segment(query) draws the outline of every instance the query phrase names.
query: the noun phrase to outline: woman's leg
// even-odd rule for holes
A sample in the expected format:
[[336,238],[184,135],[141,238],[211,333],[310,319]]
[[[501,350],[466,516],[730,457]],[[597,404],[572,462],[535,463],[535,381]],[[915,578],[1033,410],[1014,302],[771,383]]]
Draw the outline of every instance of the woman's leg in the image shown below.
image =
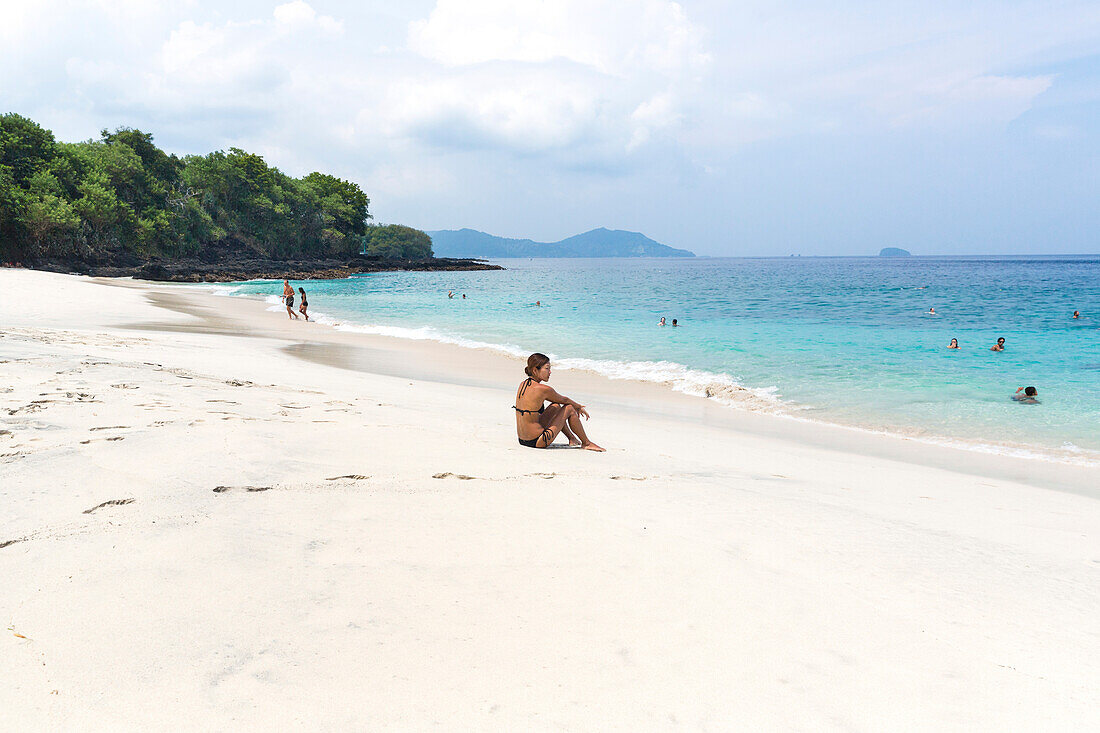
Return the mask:
[[586,434],[583,427],[581,416],[570,406],[570,412],[568,416],[568,425],[579,439],[582,447],[586,449],[601,452],[605,450],[590,440]]
[[571,405],[562,406],[558,405],[552,405],[545,410],[539,422],[544,426],[543,437],[539,439],[540,447],[548,447],[556,438],[559,432],[568,431],[573,432],[583,448],[600,452],[605,450],[589,440],[581,424],[581,417]]
[[544,428],[543,433],[538,442],[538,447],[547,447],[552,444],[565,425],[569,416],[574,410],[571,406],[549,405],[540,417],[540,423]]

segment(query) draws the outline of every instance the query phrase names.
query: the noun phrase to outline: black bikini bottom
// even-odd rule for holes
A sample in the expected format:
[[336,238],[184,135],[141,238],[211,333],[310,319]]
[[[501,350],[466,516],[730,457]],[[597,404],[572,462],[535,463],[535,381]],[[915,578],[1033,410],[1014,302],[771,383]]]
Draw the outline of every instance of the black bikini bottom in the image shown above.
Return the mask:
[[544,438],[547,447],[551,443],[554,436],[553,431],[549,428],[545,428],[539,436],[534,439],[528,440],[520,438],[519,442],[522,446],[534,448],[539,448],[538,443],[539,439]]

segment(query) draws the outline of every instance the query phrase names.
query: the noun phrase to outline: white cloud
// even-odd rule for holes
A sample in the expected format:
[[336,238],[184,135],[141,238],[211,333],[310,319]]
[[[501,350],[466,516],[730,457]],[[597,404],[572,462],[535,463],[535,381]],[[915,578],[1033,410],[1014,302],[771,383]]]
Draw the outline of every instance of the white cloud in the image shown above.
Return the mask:
[[602,73],[619,76],[633,76],[642,71],[673,76],[705,66],[709,58],[702,48],[702,30],[689,22],[681,5],[665,0],[557,0],[550,2],[517,2],[513,0],[440,0],[427,18],[410,23],[409,48],[425,57],[448,64],[460,65],[499,61],[542,63],[562,59],[593,68]]
[[278,6],[273,10],[273,15],[277,23],[288,26],[301,25],[311,25],[315,24],[322,29],[329,32],[342,32],[342,23],[327,15],[318,15],[312,7],[302,0],[296,0]]
[[702,30],[690,22],[680,4],[664,0],[558,0],[554,2],[509,2],[505,0],[440,0],[427,18],[409,23],[408,47],[437,66],[431,76],[410,79],[390,96],[399,112],[390,118],[394,131],[430,140],[503,147],[525,155],[576,146],[597,151],[600,159],[628,156],[659,132],[676,126],[686,116],[673,89],[692,85],[709,64]]

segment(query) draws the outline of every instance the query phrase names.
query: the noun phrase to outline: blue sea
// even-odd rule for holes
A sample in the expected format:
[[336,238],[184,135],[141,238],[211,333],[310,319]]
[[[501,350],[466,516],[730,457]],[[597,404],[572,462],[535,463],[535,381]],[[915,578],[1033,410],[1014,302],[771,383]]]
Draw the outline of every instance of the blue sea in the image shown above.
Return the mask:
[[[589,259],[499,260],[505,271],[385,273],[356,276],[345,280],[294,283],[306,288],[313,313],[341,328],[419,339],[427,338],[525,355],[535,350],[550,354],[558,368],[589,368],[612,377],[650,380],[736,408],[775,413],[973,448],[1078,463],[1100,463],[1100,256],[1017,257]],[[238,295],[269,295],[274,304],[282,283],[248,282],[219,290]],[[1010,399],[1020,386],[1036,386],[1041,404],[1025,406]],[[1004,352],[989,351],[999,336],[1007,339]],[[682,325],[657,327],[662,316]],[[949,339],[958,338],[960,350],[947,350]]]

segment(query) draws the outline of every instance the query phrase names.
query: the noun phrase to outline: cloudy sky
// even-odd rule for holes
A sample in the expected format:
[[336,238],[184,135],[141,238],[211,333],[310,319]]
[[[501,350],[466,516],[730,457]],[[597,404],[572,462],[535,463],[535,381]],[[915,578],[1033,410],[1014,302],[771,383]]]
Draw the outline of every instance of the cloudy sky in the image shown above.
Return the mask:
[[710,255],[863,254],[896,245],[921,253],[1100,253],[1100,2],[887,0],[875,3],[689,0],[463,0],[236,2],[113,0],[0,0],[0,109],[32,117],[65,141],[95,137],[103,127],[131,126],[153,133],[159,146],[181,155],[241,146],[295,177],[318,169],[356,181],[369,193],[376,220],[431,229],[470,227],[501,235],[553,240],[599,226],[642,231],[657,240]]

